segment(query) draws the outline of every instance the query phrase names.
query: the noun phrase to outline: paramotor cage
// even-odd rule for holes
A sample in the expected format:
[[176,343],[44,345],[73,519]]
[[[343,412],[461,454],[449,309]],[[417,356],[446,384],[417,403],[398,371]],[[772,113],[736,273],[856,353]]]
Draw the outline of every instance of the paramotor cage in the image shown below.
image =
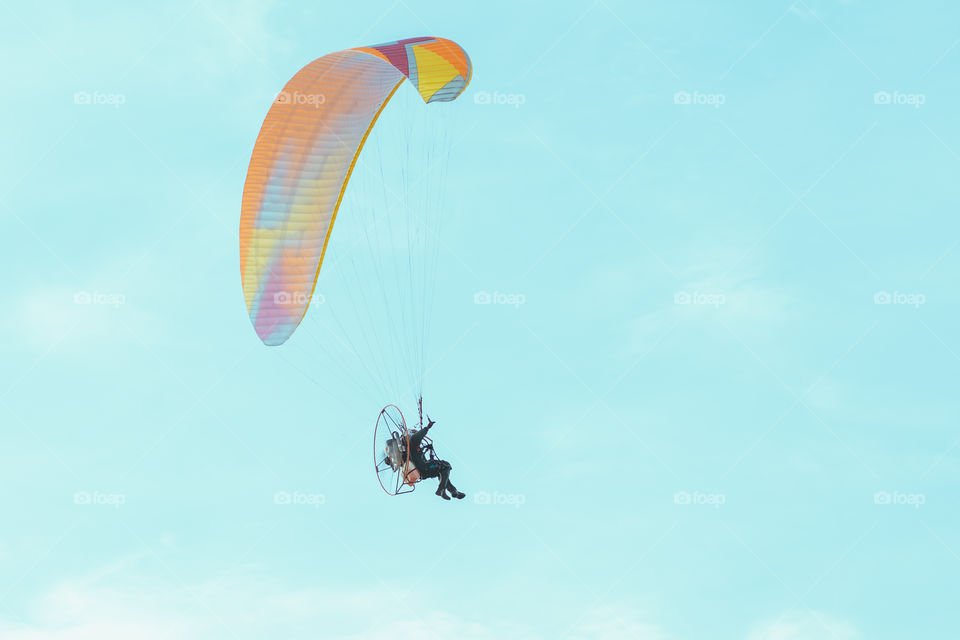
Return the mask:
[[[383,408],[376,423],[374,438],[374,458],[377,475],[381,486],[388,495],[396,495],[412,492],[420,479],[420,475],[410,458],[410,435],[401,411],[397,406],[391,404]],[[424,437],[424,448],[432,452],[432,443]]]

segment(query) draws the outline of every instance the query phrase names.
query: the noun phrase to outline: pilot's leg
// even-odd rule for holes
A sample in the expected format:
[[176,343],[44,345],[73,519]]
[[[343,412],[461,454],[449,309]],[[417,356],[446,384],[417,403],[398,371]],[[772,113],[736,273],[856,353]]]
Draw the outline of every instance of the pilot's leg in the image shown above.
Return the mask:
[[449,479],[449,471],[448,469],[447,479],[447,483],[446,487],[451,496],[458,499],[463,499],[466,495],[462,492],[458,491]]
[[440,479],[438,488],[436,494],[448,500],[449,498],[446,494],[449,482],[449,473],[452,467],[448,462],[441,460],[437,461],[439,469],[439,475]]

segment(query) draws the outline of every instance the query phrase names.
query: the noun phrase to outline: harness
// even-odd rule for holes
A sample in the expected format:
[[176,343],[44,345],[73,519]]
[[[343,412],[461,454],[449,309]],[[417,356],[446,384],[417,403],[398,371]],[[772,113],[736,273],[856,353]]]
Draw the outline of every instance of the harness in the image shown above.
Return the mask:
[[410,451],[410,459],[421,463],[426,468],[433,468],[437,467],[437,457],[434,449],[432,440],[425,435],[421,441],[419,452],[415,453]]

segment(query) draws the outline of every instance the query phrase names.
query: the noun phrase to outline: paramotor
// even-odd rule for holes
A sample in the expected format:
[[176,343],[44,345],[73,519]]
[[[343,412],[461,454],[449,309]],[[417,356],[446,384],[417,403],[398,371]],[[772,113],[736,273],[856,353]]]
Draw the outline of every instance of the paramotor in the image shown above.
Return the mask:
[[383,408],[376,423],[374,438],[374,461],[379,482],[384,491],[389,495],[396,495],[412,492],[420,479],[419,474],[410,459],[410,436],[402,413],[397,406],[390,404]]

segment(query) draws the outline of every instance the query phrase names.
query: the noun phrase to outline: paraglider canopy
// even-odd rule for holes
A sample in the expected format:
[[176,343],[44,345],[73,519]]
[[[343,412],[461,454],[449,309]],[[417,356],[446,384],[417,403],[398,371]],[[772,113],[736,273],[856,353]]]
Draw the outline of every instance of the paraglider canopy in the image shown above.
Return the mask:
[[422,37],[330,53],[306,65],[285,85],[266,116],[253,151],[244,188],[240,229],[240,264],[245,302],[255,332],[270,347],[284,343],[300,324],[312,298],[339,206],[361,149],[379,115],[404,79],[409,80],[426,103],[452,101],[466,89],[472,73],[469,57],[458,44],[442,38]]

